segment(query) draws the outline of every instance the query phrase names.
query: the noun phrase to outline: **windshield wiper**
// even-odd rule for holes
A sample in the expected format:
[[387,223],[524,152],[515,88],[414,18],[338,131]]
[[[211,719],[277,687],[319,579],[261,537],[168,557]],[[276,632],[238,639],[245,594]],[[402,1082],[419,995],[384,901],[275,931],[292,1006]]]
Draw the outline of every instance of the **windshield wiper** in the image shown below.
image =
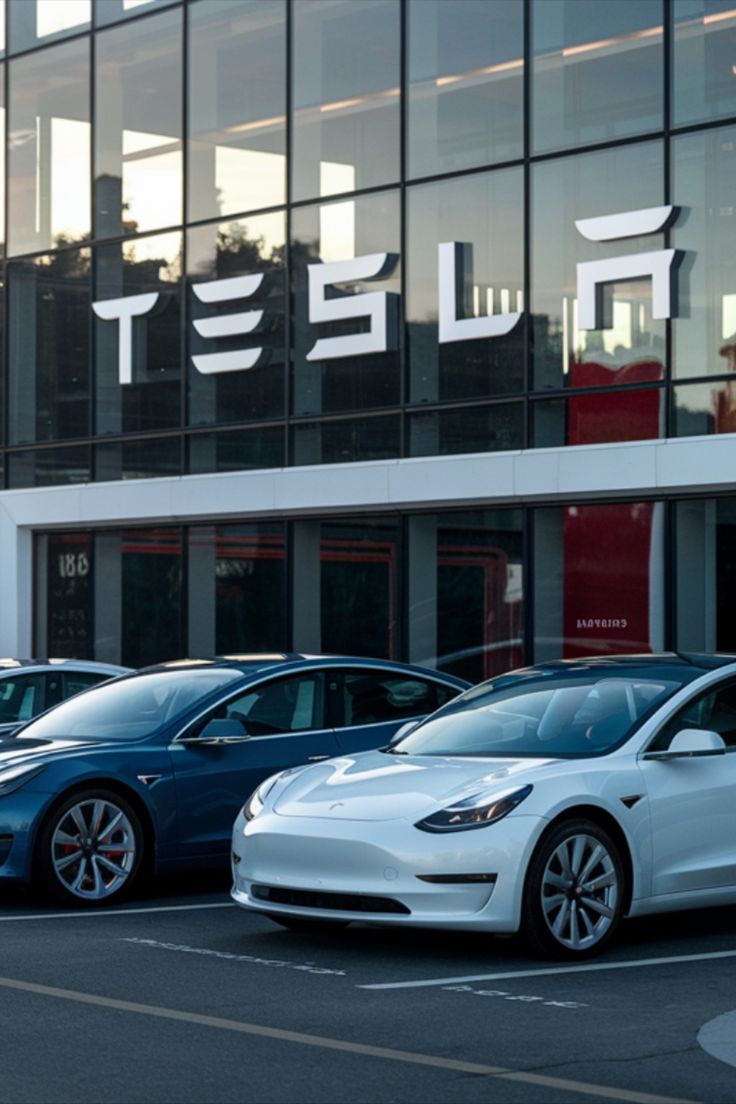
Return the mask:
[[408,755],[409,753],[405,751],[401,750],[397,746],[387,745],[376,750],[387,754],[400,755]]

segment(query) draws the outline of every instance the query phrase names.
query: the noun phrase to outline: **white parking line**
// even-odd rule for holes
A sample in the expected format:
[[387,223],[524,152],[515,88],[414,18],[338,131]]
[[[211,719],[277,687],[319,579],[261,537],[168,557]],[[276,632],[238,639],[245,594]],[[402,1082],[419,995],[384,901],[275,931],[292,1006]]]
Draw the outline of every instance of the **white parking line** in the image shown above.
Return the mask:
[[235,907],[234,902],[215,902],[217,903],[173,906],[162,906],[120,909],[100,909],[70,910],[58,913],[38,913],[23,915],[0,916],[0,923],[9,922],[89,917],[95,916],[102,917],[150,913],[198,910]]
[[631,1104],[692,1104],[687,1100],[523,1071],[519,1071],[436,1055],[408,1051],[321,1036],[169,1008],[110,998],[94,994],[58,988],[7,978],[0,977],[0,988],[12,990],[120,1011],[275,1040],[361,1056],[385,1059],[421,1066],[523,1083],[560,1091],[567,1094],[576,1093]]
[[422,980],[372,984],[356,986],[362,989],[376,990],[436,987],[479,981],[503,980],[565,974],[637,968],[731,958],[736,957],[736,950],[687,955],[660,957],[620,962],[610,962],[574,965],[516,971],[508,971],[461,976],[446,977]]

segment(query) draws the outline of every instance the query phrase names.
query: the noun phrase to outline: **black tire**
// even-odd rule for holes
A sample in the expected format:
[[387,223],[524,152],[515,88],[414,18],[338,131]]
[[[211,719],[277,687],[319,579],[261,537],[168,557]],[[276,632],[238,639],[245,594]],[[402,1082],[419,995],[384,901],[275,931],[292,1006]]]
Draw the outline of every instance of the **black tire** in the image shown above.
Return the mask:
[[72,907],[101,907],[120,900],[128,893],[140,874],[144,860],[145,838],[139,816],[127,800],[114,791],[98,787],[91,787],[71,794],[51,812],[42,825],[36,845],[34,871],[35,881],[45,895],[64,905]]
[[315,934],[328,934],[332,931],[341,930],[348,926],[349,921],[334,919],[336,920],[318,918],[296,917],[272,913],[267,913],[268,918],[280,926],[291,931]]
[[601,953],[614,936],[622,917],[626,887],[624,867],[618,847],[606,831],[594,822],[582,817],[561,822],[542,838],[529,864],[524,888],[521,931],[532,951],[537,955],[559,959],[574,960],[589,958]]

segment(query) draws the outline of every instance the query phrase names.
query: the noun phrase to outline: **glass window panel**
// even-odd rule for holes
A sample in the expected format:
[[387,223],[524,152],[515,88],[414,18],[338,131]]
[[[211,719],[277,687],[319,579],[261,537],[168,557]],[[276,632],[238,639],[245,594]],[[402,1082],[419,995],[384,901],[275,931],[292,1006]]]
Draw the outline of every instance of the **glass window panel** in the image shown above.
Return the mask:
[[672,11],[674,20],[672,82],[673,121],[675,125],[687,125],[736,113],[736,83],[733,71],[736,43],[736,12],[732,0],[674,0]]
[[410,88],[407,108],[409,177],[415,177],[459,170],[523,156],[523,4],[497,0],[463,0],[460,18],[455,0],[410,0],[408,11],[408,56]]
[[90,372],[91,254],[89,249],[68,250],[26,261],[11,262],[7,267],[9,326],[9,441],[15,443],[88,436],[90,429]]
[[673,436],[690,436],[736,432],[736,379],[680,386],[673,389]]
[[8,137],[9,219],[8,252],[12,254],[40,251],[88,238],[90,229],[90,137],[89,40],[85,38],[10,61],[9,81],[9,128]]
[[369,519],[322,522],[320,529],[321,649],[333,654],[373,656],[380,658],[398,658],[398,624],[399,522],[392,518],[379,517]]
[[396,181],[399,176],[400,85],[400,6],[397,0],[302,0],[293,6],[293,46],[292,199],[300,200],[353,191]]
[[318,339],[362,332],[369,325],[356,306],[356,319],[313,325],[309,323],[307,269],[308,264],[342,261],[375,253],[390,253],[386,273],[377,279],[355,280],[327,289],[327,298],[365,292],[388,292],[390,308],[400,312],[399,294],[401,286],[399,196],[395,191],[296,209],[292,213],[292,234],[291,253],[293,304],[292,354],[292,404],[294,414],[315,414],[393,405],[398,402],[400,393],[400,354],[396,347],[385,352],[308,362],[307,357]]
[[518,449],[523,447],[523,431],[524,409],[523,404],[515,403],[470,408],[464,407],[458,410],[425,412],[411,416],[409,420],[410,446],[409,456],[419,456],[498,451],[508,449]]
[[9,488],[20,488],[81,483],[90,481],[90,451],[87,445],[74,447],[28,450],[9,453],[7,457],[8,483]]
[[110,556],[109,543],[98,540],[96,555],[97,571],[102,573],[109,564],[114,584],[119,582],[119,602],[114,591],[110,594],[119,627],[117,638],[120,642],[122,664],[139,667],[180,657],[184,652],[181,634],[182,578],[181,529],[125,531],[117,534],[117,555]]
[[678,502],[675,508],[677,553],[676,562],[676,648],[683,651],[736,651],[736,498],[719,498]]
[[209,0],[189,6],[189,219],[196,220],[278,205],[286,201],[286,12],[284,0]]
[[254,429],[202,434],[192,434],[189,438],[189,455],[188,470],[192,473],[202,473],[220,471],[235,471],[259,468],[265,469],[285,466],[285,430],[283,426],[269,426]]
[[663,126],[663,0],[538,0],[532,0],[532,145],[536,153],[616,139],[657,129]]
[[182,221],[182,11],[175,10],[97,35],[95,73],[96,112],[95,193],[95,232],[97,236],[115,236],[175,225]]
[[[197,425],[280,417],[285,416],[285,284],[284,265],[285,243],[285,213],[276,212],[227,223],[210,224],[189,230],[187,259],[190,285],[260,273],[264,275],[262,284],[251,298],[217,304],[202,303],[190,286],[188,296],[190,320],[224,318],[236,312],[264,311],[263,323],[252,332],[218,339],[201,337],[193,325],[189,326],[189,356],[188,367],[190,424]],[[261,349],[260,358],[252,368],[207,374],[199,369],[193,358],[248,350]],[[214,362],[199,362],[207,368]]]
[[534,402],[532,406],[534,447],[558,447],[566,445],[594,444],[652,439],[664,435],[665,392],[661,389],[623,389],[622,390],[577,395],[568,399],[554,399]]
[[92,658],[93,638],[92,614],[93,547],[91,534],[52,534],[37,538],[37,565],[42,566],[38,554],[45,543],[44,572],[38,576],[42,581],[44,576],[46,588],[45,603],[46,609],[44,638],[36,641],[37,654],[59,657],[86,659]]
[[608,323],[604,329],[585,331],[578,328],[577,263],[662,249],[665,236],[659,234],[598,243],[588,240],[576,229],[575,220],[658,206],[663,203],[663,149],[661,143],[645,143],[536,164],[532,168],[531,225],[531,292],[534,334],[533,347],[534,381],[537,388],[583,387],[625,383],[646,383],[661,378],[665,354],[665,321],[652,319],[651,279],[622,281],[606,285],[604,320]]
[[458,273],[458,283],[462,281],[456,309],[458,318],[469,318],[523,310],[524,252],[523,211],[523,170],[509,169],[410,188],[408,195],[408,242],[407,311],[411,402],[428,402],[507,393],[522,390],[524,361],[523,322],[518,322],[506,335],[438,344],[438,245],[447,242],[467,243],[472,248],[465,251],[465,270]]
[[181,444],[178,437],[136,441],[110,442],[95,447],[95,480],[106,481],[181,475]]
[[[6,141],[5,77],[5,65],[0,63],[0,258],[5,255],[6,228],[5,223],[6,155],[5,151]],[[2,10],[0,6],[0,27],[2,24]]]
[[100,26],[120,21],[124,19],[153,11],[181,0],[95,0],[95,24]]
[[673,198],[683,207],[672,230],[672,245],[685,252],[678,274],[679,316],[673,320],[673,373],[680,377],[715,375],[733,371],[736,365],[736,213],[733,184],[736,167],[736,126],[681,136],[672,144]]
[[295,426],[292,431],[293,463],[297,465],[343,463],[394,458],[400,456],[400,422],[398,416],[329,421]]
[[9,52],[14,53],[32,49],[55,41],[71,34],[77,34],[89,28],[91,19],[92,0],[9,0]]
[[95,319],[96,432],[100,434],[171,428],[181,424],[181,332],[180,319],[181,233],[171,233],[98,247],[95,252],[95,301],[154,292],[160,295],[152,313],[132,319],[132,383],[119,384],[119,322]]
[[0,57],[5,55],[6,41],[6,0],[0,0]]
[[663,647],[663,577],[664,503],[643,502],[608,505],[582,505],[537,509],[534,516],[534,555],[536,564],[544,564],[544,570],[535,573],[535,661],[583,656],[660,651]]

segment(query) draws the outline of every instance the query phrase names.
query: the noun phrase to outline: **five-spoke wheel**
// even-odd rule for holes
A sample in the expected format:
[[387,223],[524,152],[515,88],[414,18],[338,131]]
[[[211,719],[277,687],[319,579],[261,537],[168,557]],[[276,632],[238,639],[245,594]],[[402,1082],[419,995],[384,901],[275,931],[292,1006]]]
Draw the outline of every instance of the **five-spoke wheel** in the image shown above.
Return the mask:
[[528,939],[535,950],[558,957],[579,958],[599,953],[612,936],[623,912],[624,872],[618,849],[606,832],[592,821],[571,820],[560,825],[545,837],[532,859],[525,888],[523,926]]
[[105,903],[129,887],[140,868],[143,849],[143,834],[139,818],[131,806],[116,793],[102,790],[91,790],[72,795],[47,820],[40,835],[37,855],[39,875],[45,886],[54,896],[67,902],[94,904]]

